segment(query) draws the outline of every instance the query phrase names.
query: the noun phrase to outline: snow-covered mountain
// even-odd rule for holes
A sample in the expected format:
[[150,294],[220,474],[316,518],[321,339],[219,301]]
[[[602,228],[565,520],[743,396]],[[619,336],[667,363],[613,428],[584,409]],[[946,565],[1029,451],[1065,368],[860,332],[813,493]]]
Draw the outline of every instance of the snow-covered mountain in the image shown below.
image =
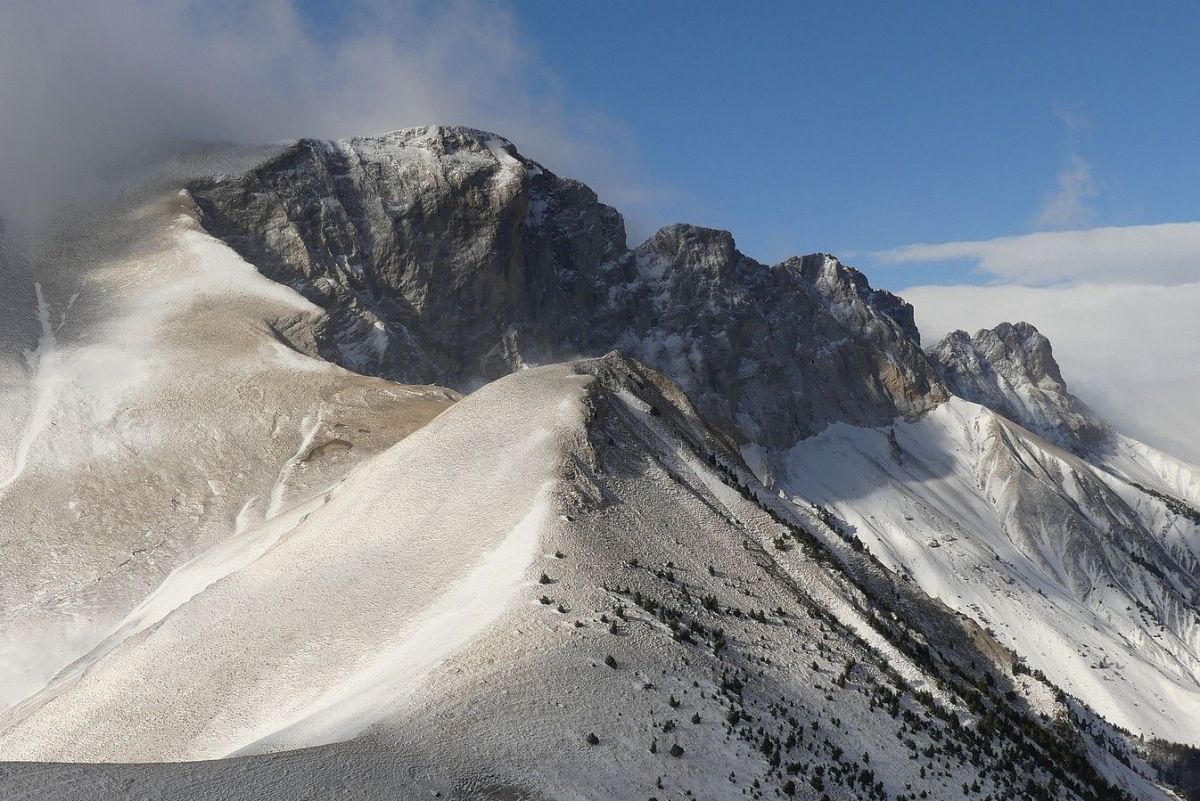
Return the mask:
[[1105,428],[1079,399],[1070,394],[1048,341],[1034,326],[1025,321],[1014,324],[1002,323],[994,328],[981,330],[972,337],[961,331],[950,332],[930,353],[949,389],[959,397],[980,404],[1048,439],[1071,449],[1097,444],[1106,434]]
[[1143,735],[1200,742],[1200,713],[1197,602],[1200,598],[1196,521],[1169,509],[1165,501],[1121,477],[1119,459],[1102,469],[1034,436],[989,409],[955,398],[919,420],[882,431],[836,424],[818,436],[798,443],[790,452],[785,486],[800,500],[825,505],[888,566],[915,581],[929,593],[972,618],[1066,690],[1089,703],[1111,721]]
[[428,127],[364,139],[203,154],[131,181],[115,207],[63,220],[54,238],[5,234],[6,330],[1,543],[14,579],[4,584],[0,659],[0,785],[14,798],[176,797],[289,798],[299,794],[468,798],[1121,798],[1172,798],[1146,757],[1188,756],[1170,743],[1200,745],[1200,471],[1111,431],[1069,392],[1046,339],[1025,322],[948,338],[925,353],[909,305],[824,253],[763,266],[738,252],[729,233],[675,224],[630,250],[620,215],[582,184],[555,176],[492,133]]
[[[242,535],[319,491],[362,457],[391,445],[448,406],[458,395],[437,387],[407,387],[299,356],[283,337],[302,338],[324,324],[320,309],[262,275],[200,229],[180,185],[194,164],[183,163],[131,182],[111,209],[75,213],[35,240],[11,229],[1,249],[5,351],[0,358],[0,535],[6,568],[0,597],[0,707],[19,701],[116,632],[127,635],[155,622],[137,607],[180,566],[219,547],[242,552],[247,560],[268,544]],[[261,152],[203,160],[208,168],[227,169],[257,162]]]
[[245,175],[191,186],[205,226],[264,272],[328,311],[332,323],[318,353],[353,369],[416,383],[433,382],[465,390],[526,365],[619,349],[671,375],[713,421],[756,442],[778,444],[819,431],[831,421],[880,424],[928,410],[946,397],[932,364],[919,347],[911,307],[891,294],[872,289],[861,274],[828,256],[815,255],[766,267],[737,252],[730,233],[682,225],[664,228],[635,250],[627,249],[622,217],[579,182],[557,177],[495,135],[459,128],[428,128],[342,142],[302,141]]

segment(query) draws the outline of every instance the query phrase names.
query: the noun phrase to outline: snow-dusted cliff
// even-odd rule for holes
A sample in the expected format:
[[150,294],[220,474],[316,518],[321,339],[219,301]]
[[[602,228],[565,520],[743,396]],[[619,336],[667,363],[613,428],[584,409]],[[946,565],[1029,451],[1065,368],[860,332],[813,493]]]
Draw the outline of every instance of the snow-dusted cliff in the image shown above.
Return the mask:
[[24,302],[2,304],[7,428],[0,436],[0,546],[16,568],[2,588],[0,760],[164,762],[156,766],[0,764],[0,779],[20,797],[175,796],[187,791],[223,798],[284,798],[322,786],[367,798],[440,793],[447,798],[705,797],[1163,798],[1136,734],[1200,745],[1200,471],[1105,428],[1068,389],[1047,341],[1026,323],[952,336],[924,352],[908,305],[826,253],[763,265],[740,253],[728,232],[674,224],[630,250],[621,217],[581,184],[554,175],[495,135],[463,128],[425,128],[339,142],[310,141],[172,168],[84,225],[70,219],[56,248],[0,247],[6,276]]
[[969,336],[963,331],[952,332],[929,352],[947,386],[957,396],[983,405],[1039,434],[1068,448],[1086,448],[1099,444],[1106,432],[1105,428],[1079,399],[1070,394],[1054,356],[1050,342],[1030,323],[1020,322],[1015,324],[1004,323]]
[[303,141],[243,176],[191,186],[206,226],[266,274],[288,285],[329,312],[333,325],[319,347],[322,355],[358,370],[411,382],[436,382],[464,390],[523,366],[618,348],[675,377],[711,419],[756,441],[781,444],[837,420],[875,425],[928,410],[947,395],[918,345],[911,307],[886,292],[871,289],[861,274],[822,254],[766,267],[739,253],[729,233],[679,224],[664,229],[630,252],[621,216],[580,183],[557,177],[493,134],[459,128],[427,128],[339,142]]

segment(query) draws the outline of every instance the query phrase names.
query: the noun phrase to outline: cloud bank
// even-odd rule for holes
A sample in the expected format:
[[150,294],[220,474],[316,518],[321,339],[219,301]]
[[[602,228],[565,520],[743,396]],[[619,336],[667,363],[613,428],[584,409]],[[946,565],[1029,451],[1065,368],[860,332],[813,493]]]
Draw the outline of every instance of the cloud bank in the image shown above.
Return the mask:
[[995,282],[983,285],[917,286],[900,291],[915,306],[921,331],[931,343],[953,329],[973,331],[1004,321],[1030,321],[1051,339],[1069,385],[1103,417],[1120,430],[1196,464],[1200,464],[1200,234],[1200,222],[1039,233],[980,241],[911,245],[877,254],[880,261],[895,263],[952,261],[973,263],[976,273]]
[[250,4],[224,0],[0,0],[0,216],[29,220],[68,201],[105,176],[191,141],[265,142],[309,136],[334,137],[380,133],[397,128],[434,123],[463,124],[497,131],[552,168],[591,181],[610,203],[639,202],[647,191],[638,187],[630,136],[626,130],[592,110],[573,108],[562,96],[553,77],[523,41],[511,14],[499,3],[350,1],[321,32],[313,31],[292,0],[267,0]]
[[1179,284],[1200,280],[1200,221],[1034,233],[975,241],[960,241],[935,244],[913,244],[872,254],[875,260],[884,263],[972,262],[976,273],[995,280],[1038,286],[1070,281]]

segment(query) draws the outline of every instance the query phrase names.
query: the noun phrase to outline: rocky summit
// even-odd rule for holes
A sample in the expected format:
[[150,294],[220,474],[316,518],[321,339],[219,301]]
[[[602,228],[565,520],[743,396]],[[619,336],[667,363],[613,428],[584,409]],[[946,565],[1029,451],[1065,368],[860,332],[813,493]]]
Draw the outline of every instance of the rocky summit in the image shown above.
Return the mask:
[[1048,339],[1028,322],[1002,323],[991,329],[984,329],[971,336],[962,331],[951,332],[929,352],[945,384],[954,394],[993,409],[1007,418],[1067,447],[1086,447],[1099,444],[1106,433],[1105,427],[1081,401],[1069,393]]
[[946,398],[946,391],[919,343],[911,307],[887,292],[872,289],[862,274],[821,253],[767,267],[739,253],[730,233],[680,224],[664,228],[630,251],[622,217],[580,182],[557,177],[498,136],[470,129],[437,127],[401,131],[377,138],[326,142],[305,140],[240,177],[191,185],[204,225],[267,275],[292,287],[328,312],[331,325],[318,342],[320,354],[348,367],[411,383],[437,383],[465,390],[521,367],[618,349],[672,375],[711,419],[743,440],[785,445],[834,421],[873,425],[920,414]]
[[583,184],[554,174],[499,136],[466,128],[424,127],[357,139],[209,150],[128,176],[111,203],[57,219],[39,242],[2,232],[0,330],[12,353],[0,362],[0,554],[0,797],[6,799],[287,798],[612,799],[1130,800],[1196,798],[1200,740],[1200,469],[1118,433],[1071,394],[1048,341],[1029,323],[1004,324],[923,348],[911,305],[822,252],[765,265],[739,252],[730,232],[672,224],[630,249],[621,215]]

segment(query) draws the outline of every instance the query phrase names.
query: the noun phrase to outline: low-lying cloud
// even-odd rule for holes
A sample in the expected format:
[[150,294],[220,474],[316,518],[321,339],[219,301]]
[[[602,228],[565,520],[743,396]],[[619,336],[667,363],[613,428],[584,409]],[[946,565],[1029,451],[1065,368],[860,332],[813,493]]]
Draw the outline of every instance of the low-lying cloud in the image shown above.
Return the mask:
[[1102,227],[1083,230],[1042,232],[973,241],[958,241],[934,244],[918,243],[873,253],[873,259],[886,264],[946,262],[971,262],[976,273],[995,280],[1037,286],[1073,281],[1120,283],[1180,284],[1200,280],[1200,221],[1150,225]]
[[240,3],[229,0],[0,0],[0,216],[28,220],[73,199],[101,177],[191,141],[266,142],[305,136],[344,137],[433,123],[465,124],[496,131],[551,167],[590,180],[610,202],[636,201],[645,191],[636,184],[630,137],[623,127],[590,110],[574,108],[563,98],[552,75],[524,42],[510,12],[501,4],[351,1],[330,24],[337,33],[317,33],[291,0]]
[[880,261],[895,263],[966,261],[990,283],[908,287],[900,293],[916,306],[919,326],[929,342],[956,328],[972,331],[1004,321],[1027,320],[1050,337],[1070,387],[1118,429],[1200,465],[1200,417],[1195,414],[1200,387],[1200,223],[1178,223],[1029,234],[981,241],[910,245],[876,254]]

